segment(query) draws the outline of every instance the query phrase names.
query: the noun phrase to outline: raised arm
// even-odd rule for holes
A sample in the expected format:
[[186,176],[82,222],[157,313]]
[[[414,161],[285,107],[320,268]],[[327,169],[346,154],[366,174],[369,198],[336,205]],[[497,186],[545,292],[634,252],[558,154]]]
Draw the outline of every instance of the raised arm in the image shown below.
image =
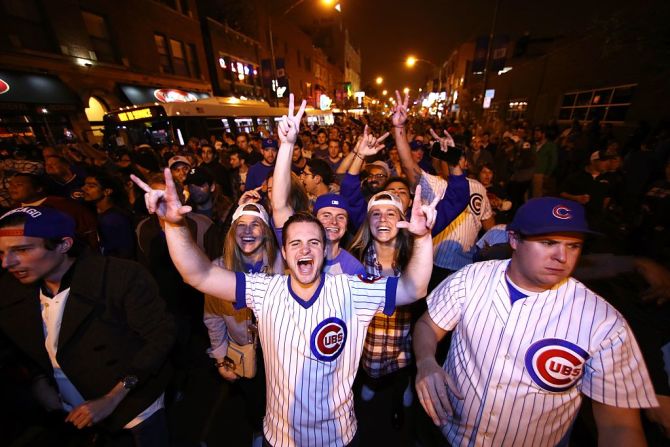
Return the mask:
[[149,213],[155,213],[165,224],[165,233],[171,259],[185,282],[202,292],[229,301],[235,301],[236,278],[234,273],[221,267],[214,266],[192,238],[185,221],[185,215],[191,211],[191,207],[181,205],[170,170],[166,168],[164,172],[166,187],[165,191],[152,189],[145,183],[134,175],[130,177],[145,193],[145,201]]
[[406,133],[405,126],[407,119],[409,99],[409,95],[407,93],[403,102],[400,93],[396,90],[396,104],[393,108],[392,120],[393,128],[393,135],[400,158],[403,170],[406,174],[409,182],[413,188],[417,186],[421,175],[421,169],[412,157],[411,152]]
[[291,166],[293,149],[298,137],[300,121],[304,113],[306,103],[303,99],[301,106],[294,115],[294,96],[290,93],[289,102],[288,115],[284,115],[278,125],[278,133],[280,144],[274,169],[272,194],[273,220],[276,228],[283,228],[283,225],[294,212],[288,200],[290,194],[291,182]]
[[367,203],[361,189],[360,175],[359,174],[364,161],[365,157],[378,153],[384,146],[382,142],[389,136],[388,132],[377,139],[370,133],[367,124],[364,129],[364,135],[358,139],[357,143],[353,151],[349,155],[354,154],[354,158],[347,173],[342,180],[340,194],[347,198],[349,206],[349,227],[356,229],[362,225],[367,213]]
[[347,172],[349,175],[359,175],[362,168],[365,162],[366,157],[376,155],[384,146],[383,142],[389,135],[388,131],[378,138],[377,138],[371,133],[367,124],[364,129],[364,134],[358,141],[353,151],[354,157]]
[[430,205],[422,205],[421,200],[421,185],[415,189],[415,198],[412,206],[410,222],[402,221],[397,223],[397,228],[405,228],[414,236],[412,256],[405,270],[399,279],[396,298],[397,305],[409,304],[423,297],[427,294],[428,285],[432,271],[433,261],[433,249],[431,231],[436,219],[436,208],[439,198],[436,197]]

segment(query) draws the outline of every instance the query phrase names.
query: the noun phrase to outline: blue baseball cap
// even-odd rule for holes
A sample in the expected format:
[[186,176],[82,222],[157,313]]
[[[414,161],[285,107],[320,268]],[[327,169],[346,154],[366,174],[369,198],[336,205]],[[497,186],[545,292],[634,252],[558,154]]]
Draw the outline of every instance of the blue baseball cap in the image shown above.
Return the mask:
[[271,138],[267,138],[267,139],[262,140],[262,147],[265,148],[271,148],[276,150],[278,149],[278,145],[277,141]]
[[348,203],[344,197],[338,194],[330,193],[319,196],[316,200],[313,209],[313,214],[316,215],[319,210],[326,207],[332,207],[339,208],[345,210],[348,214],[349,210],[349,206]]
[[532,198],[518,209],[511,223],[507,225],[507,230],[516,232],[526,236],[530,236],[562,232],[592,234],[600,234],[589,229],[584,207],[580,203],[565,199],[553,197]]
[[421,142],[417,140],[412,140],[414,141],[410,142],[410,149],[412,150],[416,150],[420,149],[424,150],[425,149],[425,145]]
[[25,216],[25,223],[23,229],[14,229],[4,228],[0,229],[0,236],[19,236],[43,238],[47,239],[67,237],[74,237],[76,225],[74,219],[70,216],[56,209],[42,206],[34,207],[22,207],[11,210],[0,217],[0,226],[11,216],[19,214]]

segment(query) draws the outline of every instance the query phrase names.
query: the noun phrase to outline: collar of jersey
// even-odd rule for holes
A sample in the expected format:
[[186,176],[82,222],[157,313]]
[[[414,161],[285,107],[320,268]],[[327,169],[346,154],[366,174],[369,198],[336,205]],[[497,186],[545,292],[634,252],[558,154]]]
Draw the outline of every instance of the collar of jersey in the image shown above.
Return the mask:
[[290,294],[298,304],[305,308],[309,308],[317,299],[324,285],[325,281],[325,273],[321,272],[321,278],[320,283],[313,295],[310,299],[306,301],[302,299],[297,295],[296,295],[292,289],[291,282],[291,277],[289,274],[288,279],[287,286]]

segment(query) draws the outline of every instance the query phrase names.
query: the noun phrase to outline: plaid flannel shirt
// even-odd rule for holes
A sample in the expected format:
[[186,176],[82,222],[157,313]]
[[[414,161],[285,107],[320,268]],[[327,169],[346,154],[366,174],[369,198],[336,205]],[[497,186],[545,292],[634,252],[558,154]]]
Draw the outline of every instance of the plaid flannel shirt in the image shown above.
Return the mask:
[[[395,312],[390,316],[378,313],[374,316],[368,329],[364,346],[362,360],[362,365],[367,374],[372,378],[378,378],[396,371],[408,365],[412,359],[411,344],[411,311],[405,307],[396,307]],[[367,275],[382,276],[382,267],[378,260],[372,243],[365,251],[363,262]],[[394,265],[394,276],[400,276],[400,270]]]

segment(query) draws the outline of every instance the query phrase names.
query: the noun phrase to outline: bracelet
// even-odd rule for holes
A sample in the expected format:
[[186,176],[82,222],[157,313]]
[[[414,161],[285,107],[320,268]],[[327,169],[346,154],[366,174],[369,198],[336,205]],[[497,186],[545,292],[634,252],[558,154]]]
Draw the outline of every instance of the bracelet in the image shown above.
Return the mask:
[[404,126],[399,126],[393,125],[393,127],[398,128],[404,129]]
[[365,160],[365,158],[359,155],[358,152],[354,152],[355,157],[357,157],[363,161]]

